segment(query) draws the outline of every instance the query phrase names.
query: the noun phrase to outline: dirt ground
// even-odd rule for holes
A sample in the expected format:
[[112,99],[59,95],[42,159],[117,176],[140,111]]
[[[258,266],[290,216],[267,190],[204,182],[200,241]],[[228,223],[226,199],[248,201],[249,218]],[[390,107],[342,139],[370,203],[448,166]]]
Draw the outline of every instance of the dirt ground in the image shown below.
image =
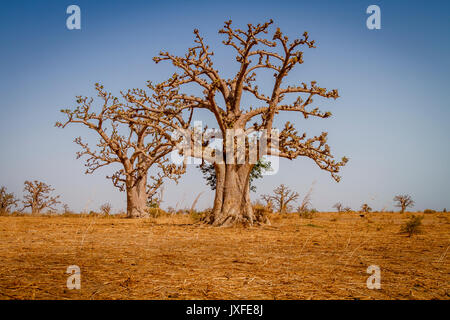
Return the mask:
[[[371,213],[362,218],[356,213],[319,213],[312,219],[301,218],[297,215],[272,216],[272,226],[260,228],[215,228],[192,223],[188,216],[135,220],[119,218],[85,217],[0,217],[0,299],[446,299],[450,299],[450,265],[449,261],[450,229],[450,217],[448,213],[425,214],[422,234],[409,237],[399,232],[409,214],[389,213]],[[68,276],[66,270],[72,264],[81,268],[81,290],[68,290],[66,284]],[[367,268],[371,265],[379,265],[381,272],[381,290],[368,289],[366,283],[368,277]]]

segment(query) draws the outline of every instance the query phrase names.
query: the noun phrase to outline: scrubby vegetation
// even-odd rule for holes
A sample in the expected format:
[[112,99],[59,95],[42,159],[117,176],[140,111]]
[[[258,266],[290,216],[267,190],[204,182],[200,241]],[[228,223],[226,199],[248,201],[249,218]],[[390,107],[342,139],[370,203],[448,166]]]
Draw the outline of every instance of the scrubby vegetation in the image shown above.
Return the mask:
[[372,211],[372,209],[368,204],[364,203],[361,207],[361,212],[366,213],[368,213]]
[[421,233],[422,231],[421,227],[422,225],[423,216],[418,216],[412,215],[408,220],[408,221],[403,224],[401,228],[401,232],[404,233],[408,234],[409,237],[413,236],[412,235]]

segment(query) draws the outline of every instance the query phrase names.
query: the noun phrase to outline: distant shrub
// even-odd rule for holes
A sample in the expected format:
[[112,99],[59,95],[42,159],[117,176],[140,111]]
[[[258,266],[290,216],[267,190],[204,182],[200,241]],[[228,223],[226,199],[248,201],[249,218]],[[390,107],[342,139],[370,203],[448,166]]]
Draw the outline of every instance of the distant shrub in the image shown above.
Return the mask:
[[266,212],[267,214],[272,213],[273,213],[273,206],[270,201],[265,204],[264,204],[260,201],[258,200],[252,203],[253,212],[254,211],[258,210]]
[[68,215],[73,214],[73,213],[70,208],[68,204],[63,204],[63,215]]
[[253,211],[256,219],[256,221],[263,223],[270,223],[268,217],[271,212],[272,214],[272,209],[270,205],[264,205],[259,202],[257,202],[251,207],[253,207]]
[[444,207],[443,212],[447,212],[446,207],[445,209]]
[[198,222],[203,220],[206,215],[210,213],[209,210],[204,211],[190,210],[189,214],[193,222]]
[[26,216],[26,213],[19,211],[14,211],[10,214],[13,216],[18,217]]
[[171,214],[176,214],[176,212],[175,208],[174,208],[170,206],[169,206],[166,211]]
[[361,211],[365,213],[370,213],[368,212],[372,211],[372,209],[369,205],[365,203],[365,205],[364,203],[361,207]]
[[189,213],[189,212],[183,209],[179,209],[175,211],[175,215],[184,215]]
[[335,203],[333,206],[333,209],[334,207],[337,211],[337,212],[341,213],[343,211],[344,207],[342,203],[338,202],[339,203]]
[[162,217],[170,215],[162,209],[160,208],[147,208],[147,211],[150,217],[154,218],[158,218]]
[[300,206],[297,211],[297,212],[301,218],[309,219],[313,219],[316,214],[318,211],[315,209],[303,209],[302,211]]
[[108,203],[104,203],[106,204],[101,205],[100,210],[101,213],[105,215],[110,215],[112,208],[112,206]]
[[426,214],[431,214],[437,212],[435,210],[429,209],[425,209],[424,212]]
[[407,222],[403,225],[402,224],[401,231],[403,233],[407,233],[410,238],[413,234],[416,234],[421,233],[421,229],[423,216],[418,216],[412,215]]

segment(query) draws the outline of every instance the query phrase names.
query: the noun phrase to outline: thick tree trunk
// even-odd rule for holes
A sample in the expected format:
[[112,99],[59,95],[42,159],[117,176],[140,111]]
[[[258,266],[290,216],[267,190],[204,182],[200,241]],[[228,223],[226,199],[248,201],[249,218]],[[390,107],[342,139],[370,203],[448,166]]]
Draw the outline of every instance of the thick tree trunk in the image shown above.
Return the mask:
[[135,184],[131,184],[131,186],[127,186],[127,218],[137,218],[148,217],[147,204],[147,181],[146,176],[138,180]]
[[36,215],[40,214],[40,211],[38,205],[37,205],[33,203],[31,206],[31,213],[32,215]]
[[208,223],[215,226],[229,226],[239,224],[249,226],[259,224],[268,223],[268,219],[262,219],[254,214],[250,199],[249,179],[252,166],[248,164],[241,165],[231,164],[215,164],[216,174],[216,191],[213,209],[211,213],[205,220]]

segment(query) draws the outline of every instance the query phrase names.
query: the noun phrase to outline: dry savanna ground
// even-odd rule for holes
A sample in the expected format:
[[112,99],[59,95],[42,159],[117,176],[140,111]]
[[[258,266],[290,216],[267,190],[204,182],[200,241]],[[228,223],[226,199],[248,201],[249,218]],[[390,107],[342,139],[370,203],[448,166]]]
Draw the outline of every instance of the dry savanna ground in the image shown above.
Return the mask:
[[[193,223],[189,216],[180,216],[134,220],[119,218],[85,217],[22,217],[0,216],[0,299],[446,299],[450,298],[450,265],[449,261],[450,229],[450,218],[448,213],[425,214],[422,233],[411,237],[399,232],[409,214],[389,213],[371,213],[361,217],[356,213],[319,213],[312,219],[300,218],[297,214],[271,217],[272,226],[257,228],[215,228]],[[68,290],[66,269],[70,265],[78,265],[81,270],[81,290]],[[378,265],[381,270],[381,290],[367,289],[366,281],[369,276],[366,272],[369,265]]]

